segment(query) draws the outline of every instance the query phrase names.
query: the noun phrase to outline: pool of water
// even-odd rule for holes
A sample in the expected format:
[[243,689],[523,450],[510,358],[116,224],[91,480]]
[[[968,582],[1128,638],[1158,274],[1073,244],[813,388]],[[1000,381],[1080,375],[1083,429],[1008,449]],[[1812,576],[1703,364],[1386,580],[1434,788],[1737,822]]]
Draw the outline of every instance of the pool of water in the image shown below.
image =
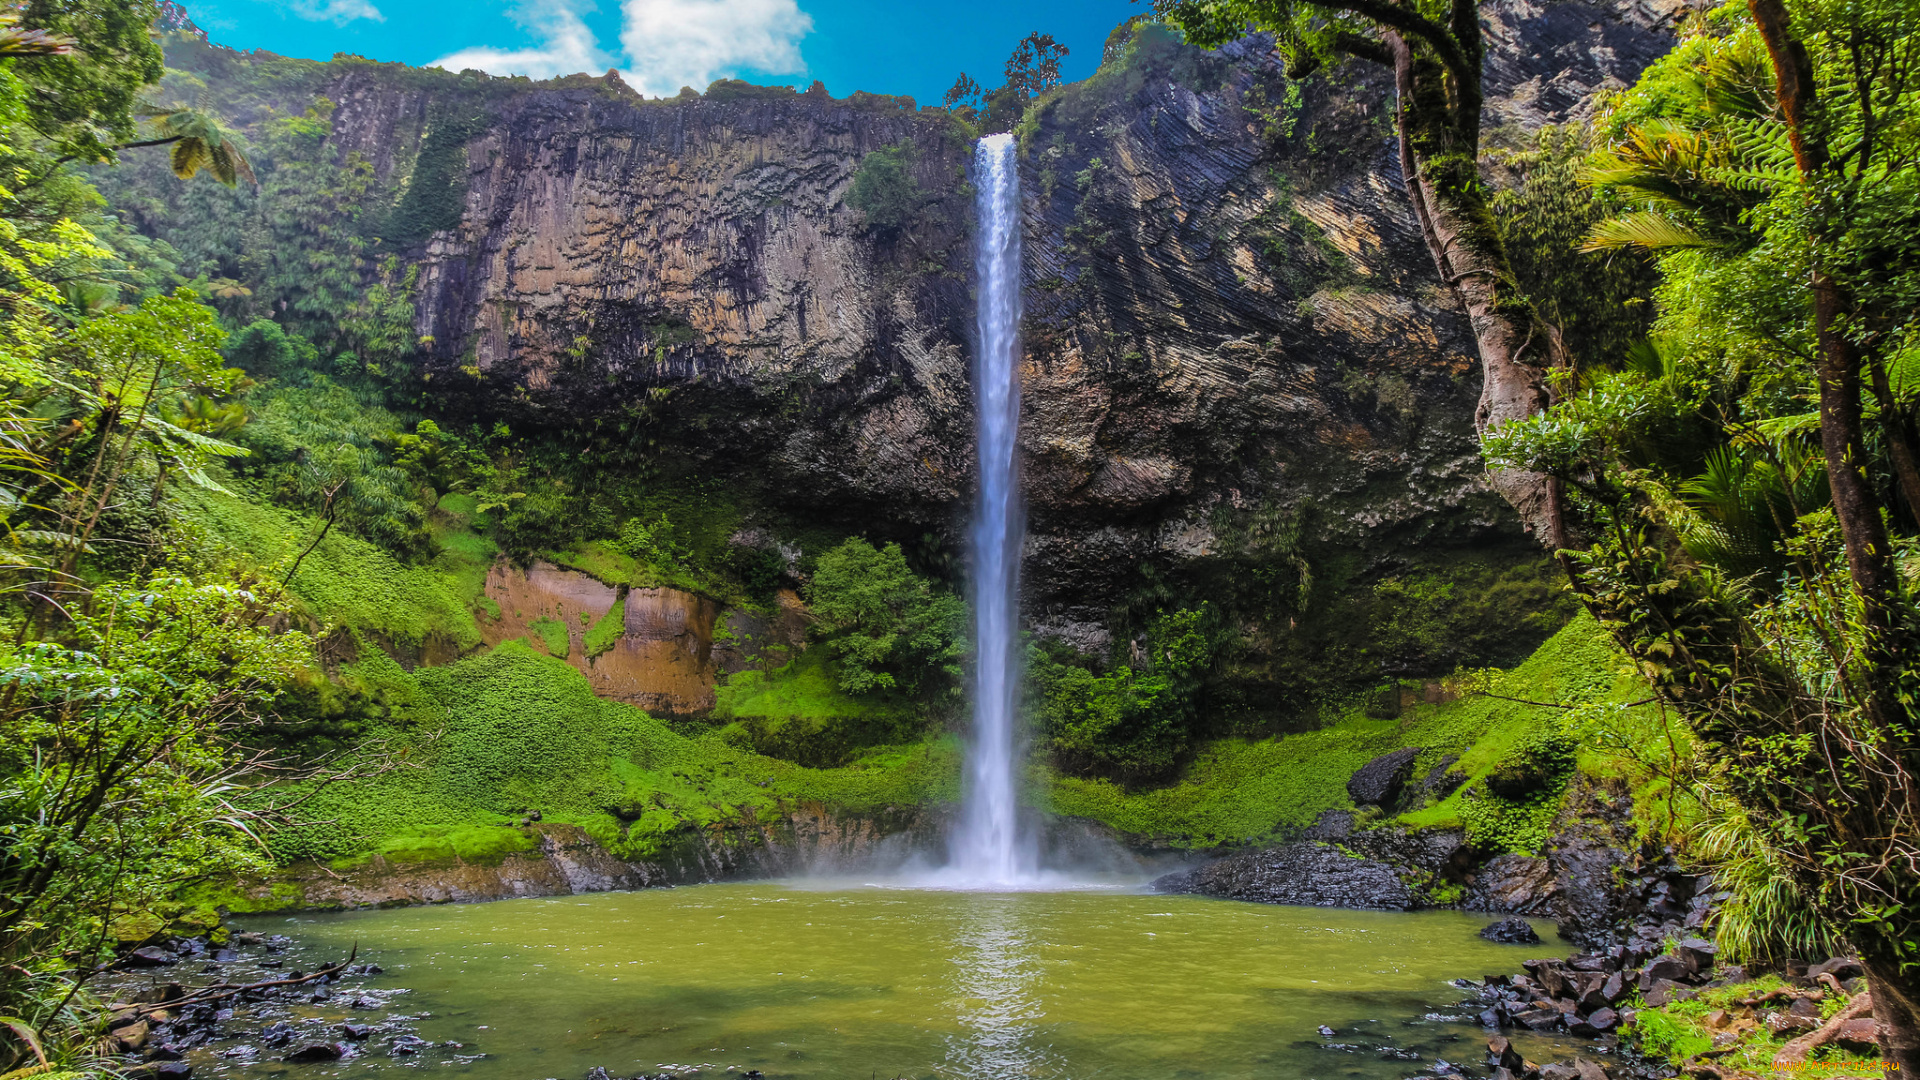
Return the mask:
[[[1463,997],[1446,980],[1516,970],[1523,958],[1552,950],[1494,945],[1476,936],[1489,917],[1447,912],[1396,914],[1269,906],[1119,890],[984,894],[765,882],[262,920],[258,927],[292,935],[306,948],[343,953],[352,945],[386,970],[376,982],[411,989],[404,1001],[426,1039],[457,1042],[479,1059],[446,1066],[474,1078],[579,1080],[594,1065],[620,1076],[761,1071],[771,1080],[920,1077],[977,1078],[1399,1078],[1431,1069],[1436,1058],[1478,1067],[1486,1038],[1471,1018],[1433,1011]],[[399,1064],[372,1052],[333,1069],[349,1074]],[[432,1053],[407,1061],[418,1067],[452,1056]]]

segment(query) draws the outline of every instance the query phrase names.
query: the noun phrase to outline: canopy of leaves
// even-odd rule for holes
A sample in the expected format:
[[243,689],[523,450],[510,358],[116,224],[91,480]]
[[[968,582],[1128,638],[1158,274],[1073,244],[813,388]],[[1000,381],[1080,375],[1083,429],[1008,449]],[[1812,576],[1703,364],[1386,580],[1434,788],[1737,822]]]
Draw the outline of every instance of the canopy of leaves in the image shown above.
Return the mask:
[[960,673],[958,662],[963,650],[964,602],[911,571],[898,544],[877,548],[858,536],[821,555],[806,593],[827,645],[840,659],[838,681],[851,694],[896,687],[910,693],[955,685]]

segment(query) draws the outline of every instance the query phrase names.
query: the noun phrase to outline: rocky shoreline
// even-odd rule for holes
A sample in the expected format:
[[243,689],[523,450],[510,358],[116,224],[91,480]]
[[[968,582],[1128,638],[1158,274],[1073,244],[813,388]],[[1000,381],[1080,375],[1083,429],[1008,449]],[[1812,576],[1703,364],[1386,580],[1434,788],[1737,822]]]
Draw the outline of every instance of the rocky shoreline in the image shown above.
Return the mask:
[[367,1057],[459,1064],[479,1059],[460,1043],[423,1040],[416,1025],[432,1013],[404,1011],[406,989],[371,986],[368,980],[383,973],[379,966],[339,957],[329,964],[290,937],[217,929],[209,935],[169,939],[130,950],[96,980],[95,992],[110,1005],[102,1049],[117,1058],[118,1070],[128,1080],[191,1080],[197,1063],[247,1065],[271,1061],[308,1065],[339,1063]]

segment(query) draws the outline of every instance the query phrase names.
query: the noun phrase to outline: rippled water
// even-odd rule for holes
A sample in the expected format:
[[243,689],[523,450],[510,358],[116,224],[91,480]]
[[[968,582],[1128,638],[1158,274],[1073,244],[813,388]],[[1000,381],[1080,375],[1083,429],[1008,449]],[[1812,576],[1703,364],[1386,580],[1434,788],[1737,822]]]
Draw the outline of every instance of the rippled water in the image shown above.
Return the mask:
[[[596,1064],[617,1075],[762,1070],[770,1080],[831,1077],[1074,1078],[1399,1078],[1430,1068],[1435,1058],[1478,1064],[1485,1038],[1466,1020],[1416,1019],[1433,1006],[1460,999],[1446,979],[1514,970],[1532,951],[1487,943],[1475,935],[1488,918],[1452,913],[1392,914],[1278,907],[1117,891],[987,894],[752,883],[266,920],[261,926],[343,954],[352,943],[387,970],[379,982],[413,989],[403,1000],[408,1013],[430,1012],[419,1033],[487,1056],[445,1069],[479,1077],[577,1080]],[[331,1069],[350,1074],[384,1062],[375,1043],[366,1057]],[[1321,1023],[1339,1030],[1330,1041],[1315,1033]]]

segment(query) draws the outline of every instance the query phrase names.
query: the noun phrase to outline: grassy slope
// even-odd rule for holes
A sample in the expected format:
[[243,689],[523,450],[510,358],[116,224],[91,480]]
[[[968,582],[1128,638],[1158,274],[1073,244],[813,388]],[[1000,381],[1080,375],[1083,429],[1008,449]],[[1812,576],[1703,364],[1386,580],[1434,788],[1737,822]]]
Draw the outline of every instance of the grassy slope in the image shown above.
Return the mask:
[[[374,545],[338,528],[331,530],[300,565],[289,589],[316,621],[326,625],[344,625],[391,640],[416,644],[436,638],[464,651],[481,643],[473,612],[495,550],[491,542],[462,528],[443,526],[435,531],[443,550],[428,566],[408,566]],[[204,532],[209,546],[279,577],[321,530],[312,517],[236,496],[194,489],[179,496],[184,507]]]
[[[1485,775],[1515,746],[1535,736],[1564,711],[1483,696],[1415,707],[1397,720],[1371,720],[1356,711],[1321,730],[1254,741],[1224,740],[1206,746],[1176,784],[1132,792],[1108,781],[1050,777],[1048,807],[1057,813],[1088,817],[1177,846],[1254,842],[1289,835],[1327,809],[1352,808],[1344,786],[1354,770],[1376,756],[1407,745],[1426,748],[1415,768],[1428,770],[1448,754],[1460,754],[1459,768],[1475,780]],[[1507,697],[1560,704],[1629,701],[1640,690],[1592,619],[1582,615],[1554,636],[1520,667],[1497,677],[1490,690]],[[1408,814],[1401,820],[1416,826],[1459,826],[1461,794]],[[1581,764],[1592,771],[1603,771],[1610,762],[1597,756]]]
[[[713,733],[688,738],[631,706],[598,700],[575,670],[518,641],[445,667],[405,672],[373,642],[441,639],[464,650],[479,643],[474,616],[494,548],[453,514],[435,530],[444,550],[429,566],[410,566],[337,529],[307,557],[292,589],[319,623],[352,627],[361,638],[360,659],[340,673],[390,706],[372,733],[395,761],[384,773],[322,792],[303,811],[312,824],[280,834],[275,847],[283,858],[359,859],[375,851],[402,860],[496,857],[527,842],[507,824],[523,811],[538,808],[546,819],[581,824],[610,847],[636,856],[652,853],[678,831],[770,815],[783,805],[814,801],[844,813],[949,801],[957,796],[960,749],[952,737],[867,752],[841,769],[813,769],[743,750]],[[1402,746],[1422,746],[1422,770],[1452,753],[1475,779],[1566,712],[1483,695],[1414,709],[1397,720],[1372,720],[1355,711],[1320,730],[1259,740],[1222,740],[1204,746],[1176,782],[1132,791],[1107,781],[1058,776],[1039,766],[1032,777],[1050,811],[1095,819],[1127,833],[1184,848],[1255,842],[1287,836],[1327,809],[1350,807],[1344,783],[1367,759]],[[1622,702],[1639,694],[1635,681],[1589,618],[1573,621],[1519,667],[1494,679],[1492,693],[1541,703]],[[209,539],[257,565],[285,564],[318,532],[312,519],[238,497],[202,492],[189,496]],[[723,693],[722,714],[736,717],[831,716],[872,711],[837,690],[823,650],[808,650],[777,680],[749,674]],[[1404,816],[1418,827],[1460,825],[1461,794]],[[1581,763],[1590,772],[1609,772],[1612,761],[1589,750]],[[1641,742],[1657,736],[1643,718],[1633,718],[1629,733]]]
[[517,641],[451,665],[408,673],[375,649],[345,673],[362,683],[421,703],[384,733],[397,765],[367,780],[325,789],[301,813],[311,824],[278,834],[275,852],[284,858],[354,859],[376,850],[394,858],[473,857],[510,850],[519,834],[506,826],[525,810],[538,809],[545,820],[579,824],[615,851],[644,858],[681,830],[769,817],[780,805],[821,801],[844,812],[874,811],[933,798],[950,798],[958,748],[947,742],[882,752],[842,768],[819,771],[741,751],[711,735],[689,739],[633,706],[597,699],[578,671]]

